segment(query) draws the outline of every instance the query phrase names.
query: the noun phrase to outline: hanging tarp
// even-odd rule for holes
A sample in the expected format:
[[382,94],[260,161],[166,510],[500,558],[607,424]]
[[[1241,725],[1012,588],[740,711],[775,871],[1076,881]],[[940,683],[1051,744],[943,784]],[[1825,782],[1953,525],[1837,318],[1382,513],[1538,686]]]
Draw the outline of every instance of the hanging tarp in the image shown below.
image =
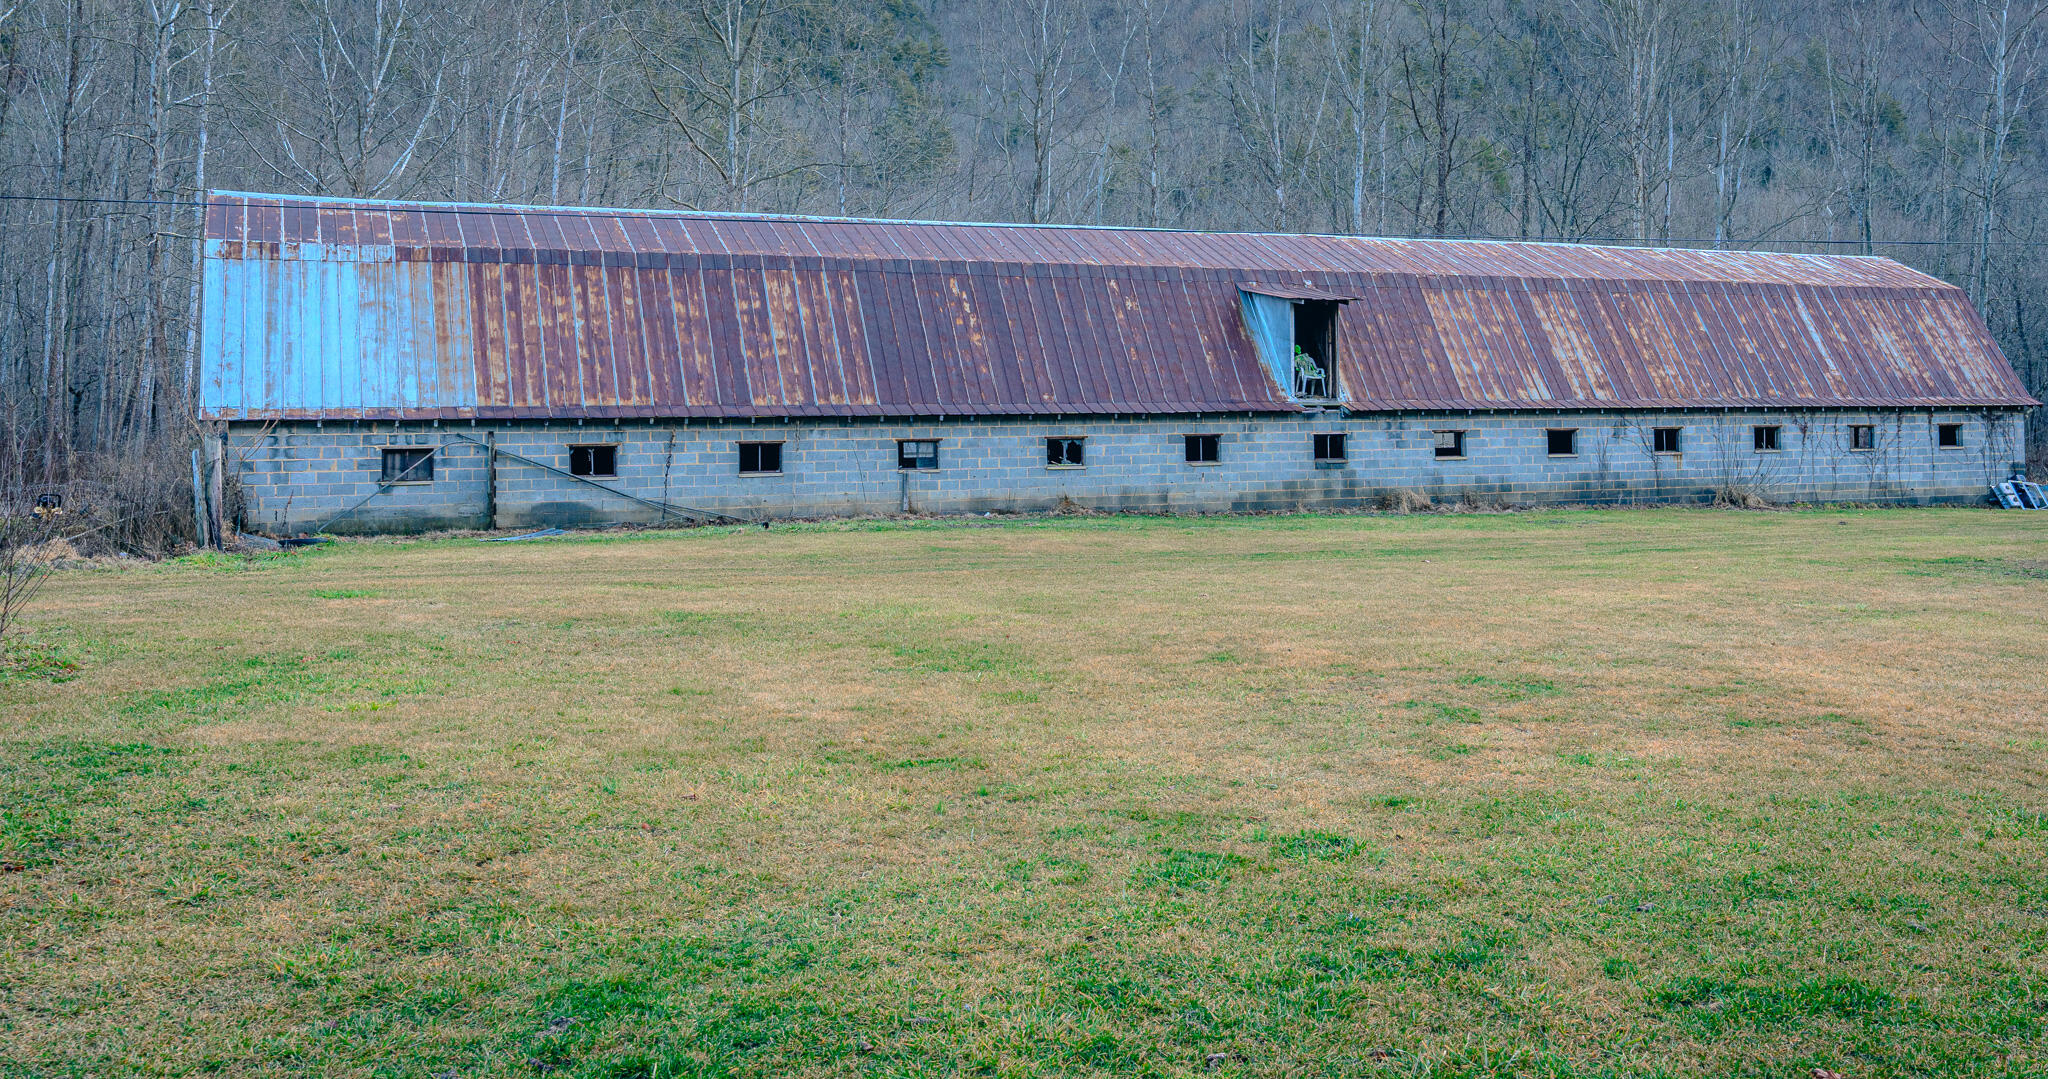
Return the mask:
[[1292,300],[1264,293],[1240,289],[1246,326],[1260,360],[1271,372],[1276,384],[1291,394],[1295,381],[1293,355],[1294,313]]

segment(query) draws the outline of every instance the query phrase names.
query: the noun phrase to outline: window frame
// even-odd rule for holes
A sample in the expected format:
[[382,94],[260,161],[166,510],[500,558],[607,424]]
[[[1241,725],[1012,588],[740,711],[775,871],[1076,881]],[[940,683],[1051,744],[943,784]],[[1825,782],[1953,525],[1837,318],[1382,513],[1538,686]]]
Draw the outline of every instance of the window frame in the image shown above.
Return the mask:
[[1850,424],[1848,452],[1861,453],[1877,452],[1876,424]]
[[1936,449],[1947,450],[1958,450],[1966,448],[1963,439],[1963,424],[1959,422],[1936,423]]
[[[617,459],[620,443],[577,443],[566,446],[569,452],[568,471],[571,475],[582,478],[597,479],[618,477]],[[588,452],[595,450],[610,451],[612,469],[604,472],[596,471],[594,460],[590,471],[580,472],[575,468],[578,451]]]
[[[1046,436],[1046,468],[1055,470],[1076,469],[1083,469],[1087,467],[1086,436]],[[1054,460],[1055,444],[1061,445],[1061,460]],[[1070,456],[1065,451],[1070,448],[1075,452]]]
[[1782,452],[1781,438],[1783,425],[1777,424],[1754,424],[1752,428],[1753,453],[1775,453]]
[[[1184,462],[1191,466],[1209,467],[1221,464],[1221,435],[1214,433],[1187,433],[1183,435],[1184,441]],[[1207,447],[1209,452],[1207,457],[1198,456],[1198,445]]]
[[[1313,432],[1312,437],[1312,460],[1318,464],[1340,464],[1348,461],[1347,432]],[[1334,447],[1335,453],[1331,454],[1329,450]]]
[[[933,472],[941,470],[940,445],[941,439],[935,438],[897,439],[897,470],[902,471]],[[928,458],[906,456],[906,448],[913,445],[930,445],[929,465],[920,463]]]
[[[1575,458],[1580,456],[1577,441],[1580,428],[1546,428],[1546,444],[1547,456],[1553,458]],[[1555,440],[1559,435],[1564,435],[1568,449],[1563,452],[1557,451]]]
[[[1683,426],[1661,426],[1652,428],[1652,451],[1653,455],[1678,456],[1683,455]],[[1668,437],[1671,448],[1662,448]]]
[[[1434,460],[1463,460],[1469,457],[1468,435],[1469,429],[1432,429]],[[1442,436],[1451,436],[1451,445],[1445,447]]]
[[[785,442],[778,440],[735,440],[738,476],[751,478],[781,476],[786,474],[784,470],[783,450]],[[756,456],[755,461],[757,465],[762,463],[760,456],[762,449],[773,446],[775,468],[771,470],[758,469],[750,471],[745,468],[748,447],[754,447]]]
[[[380,446],[379,471],[379,484],[384,486],[395,485],[420,485],[433,483],[435,479],[437,446]],[[396,478],[389,465],[394,454],[424,454],[421,459],[426,464],[425,475],[412,478]],[[395,476],[401,477],[417,468],[418,462],[399,470]]]

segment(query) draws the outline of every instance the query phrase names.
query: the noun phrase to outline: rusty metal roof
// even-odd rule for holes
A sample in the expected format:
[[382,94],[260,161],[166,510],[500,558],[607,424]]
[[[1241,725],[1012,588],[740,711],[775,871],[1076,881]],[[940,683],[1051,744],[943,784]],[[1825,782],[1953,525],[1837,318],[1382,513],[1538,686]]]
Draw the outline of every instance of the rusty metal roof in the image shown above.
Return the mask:
[[210,198],[205,253],[204,412],[218,418],[923,416],[1295,410],[1258,356],[1239,309],[1240,287],[1288,295],[1352,298],[1339,321],[1339,388],[1352,409],[2019,406],[2033,403],[1960,290],[1884,258],[1070,227],[873,221],[725,214],[353,201],[223,193]]

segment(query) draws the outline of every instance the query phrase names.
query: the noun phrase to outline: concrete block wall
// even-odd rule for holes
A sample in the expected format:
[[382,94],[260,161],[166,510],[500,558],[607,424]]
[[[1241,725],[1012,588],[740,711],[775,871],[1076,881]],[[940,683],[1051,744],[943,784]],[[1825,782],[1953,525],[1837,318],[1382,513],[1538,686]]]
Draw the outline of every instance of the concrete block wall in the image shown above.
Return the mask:
[[[343,421],[232,425],[230,445],[239,467],[248,526],[268,531],[400,531],[657,521],[663,512],[615,491],[678,507],[756,517],[826,516],[911,510],[940,513],[1046,510],[1066,498],[1089,508],[1181,512],[1338,508],[1372,504],[1398,492],[1519,503],[1616,503],[1707,500],[1728,486],[1776,501],[1978,502],[2021,454],[2024,422],[2018,413],[1976,411],[1759,412],[1468,414],[1022,418],[933,421],[498,421],[423,423]],[[437,450],[432,482],[379,486],[383,449],[422,446]],[[569,446],[615,444],[618,474],[586,484],[527,462],[569,470]],[[740,441],[781,442],[782,473],[757,476],[738,473]],[[938,470],[899,471],[899,439],[934,439],[941,445]],[[1082,437],[1086,450],[1082,468],[1047,467],[1047,437]],[[1216,434],[1221,460],[1209,465],[1184,460],[1188,434]],[[1433,453],[1436,430],[1466,431],[1466,457],[1442,460]],[[1313,460],[1314,434],[1345,434],[1344,462]],[[1564,458],[1548,454],[1548,429],[1576,428],[1578,453]],[[1760,424],[1780,427],[1778,452],[1756,453],[1751,429]],[[1655,453],[1653,429],[1680,428],[1680,453]],[[1851,450],[1850,428],[1863,423],[1877,429],[1874,450]],[[1961,448],[1937,448],[1936,424],[1961,424]],[[494,494],[487,492],[486,436],[499,448]]]

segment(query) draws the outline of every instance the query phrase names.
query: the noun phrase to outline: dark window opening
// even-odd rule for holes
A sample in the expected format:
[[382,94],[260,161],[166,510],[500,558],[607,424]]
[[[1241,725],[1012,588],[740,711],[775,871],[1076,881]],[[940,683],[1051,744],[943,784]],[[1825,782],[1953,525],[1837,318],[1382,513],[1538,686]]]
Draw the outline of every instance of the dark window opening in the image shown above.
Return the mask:
[[1547,434],[1548,453],[1552,456],[1576,456],[1576,446],[1577,429],[1548,429]]
[[1462,458],[1466,456],[1466,430],[1440,430],[1434,432],[1434,456],[1440,459],[1451,458]]
[[1875,449],[1875,429],[1873,425],[1851,425],[1850,429],[1851,439],[1851,449],[1857,451],[1869,451]]
[[1754,449],[1759,452],[1766,452],[1777,451],[1780,447],[1779,439],[1781,427],[1773,425],[1761,425],[1753,427],[1753,441]]
[[935,470],[939,468],[939,443],[935,440],[898,440],[898,468],[902,470]]
[[1653,428],[1653,452],[1660,454],[1677,454],[1682,452],[1681,428],[1673,427]]
[[1341,433],[1332,434],[1314,434],[1313,439],[1314,459],[1318,461],[1343,461],[1346,457],[1345,435]]
[[617,473],[616,466],[617,445],[573,445],[569,447],[569,470],[572,475],[590,477],[615,477]]
[[1185,436],[1185,458],[1188,463],[1217,463],[1220,459],[1220,436],[1212,434]]
[[739,442],[738,447],[740,474],[779,474],[782,470],[782,442]]
[[1048,467],[1079,467],[1084,465],[1084,439],[1056,437],[1046,439],[1046,458]]
[[1962,424],[1941,424],[1937,426],[1937,445],[1941,448],[1960,448],[1962,444]]
[[433,450],[422,448],[406,448],[402,449],[383,449],[382,455],[381,483],[413,482],[427,482],[433,479]]
[[1329,398],[1335,396],[1334,390],[1337,359],[1337,318],[1341,305],[1334,301],[1299,301],[1294,304],[1294,393],[1299,398]]

